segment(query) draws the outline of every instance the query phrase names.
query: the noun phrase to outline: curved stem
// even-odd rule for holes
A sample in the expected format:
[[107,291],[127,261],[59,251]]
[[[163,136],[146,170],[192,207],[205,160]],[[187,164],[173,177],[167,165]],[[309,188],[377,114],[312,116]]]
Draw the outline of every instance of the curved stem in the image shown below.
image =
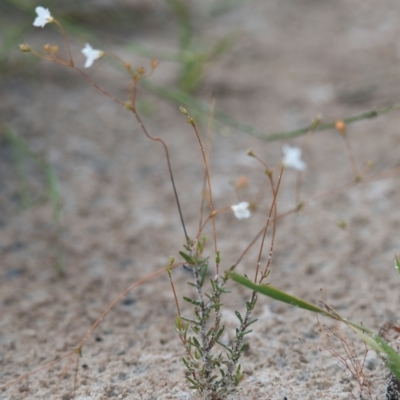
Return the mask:
[[169,173],[178,210],[185,237],[187,243],[189,243],[189,238],[186,229],[178,195],[174,179],[168,148],[164,141],[161,138],[150,135],[135,107],[134,103],[136,92],[136,84],[134,84],[132,88],[133,93],[132,96],[132,107],[130,108],[145,135],[151,140],[161,143],[164,149],[167,162],[168,168]]
[[118,104],[119,104],[125,107],[125,103],[117,98],[113,95],[101,87],[84,72],[79,68],[74,66],[73,68],[81,74],[91,85],[92,86],[105,95]]
[[74,67],[74,64],[70,47],[69,41],[67,37],[66,33],[62,25],[58,20],[54,19],[53,22],[56,24],[60,31],[66,44],[68,53],[69,61],[68,67],[69,66]]

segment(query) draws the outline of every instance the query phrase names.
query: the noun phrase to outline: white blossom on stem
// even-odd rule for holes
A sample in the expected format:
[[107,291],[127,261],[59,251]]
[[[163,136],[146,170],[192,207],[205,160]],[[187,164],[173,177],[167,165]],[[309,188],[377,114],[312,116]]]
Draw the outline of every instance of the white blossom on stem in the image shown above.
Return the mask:
[[247,208],[249,207],[249,203],[245,201],[243,201],[236,205],[232,205],[231,208],[236,218],[237,218],[240,220],[245,218],[249,218],[251,214],[250,210]]
[[38,6],[35,10],[37,14],[37,16],[33,23],[34,26],[43,28],[47,23],[50,23],[54,21],[54,19],[51,15],[49,9],[45,9],[44,7]]
[[294,169],[298,171],[304,171],[306,168],[306,164],[301,158],[301,149],[297,147],[292,147],[288,145],[284,144],[282,149],[284,155],[282,161],[282,165],[286,168],[290,168]]
[[92,66],[94,61],[104,56],[105,53],[101,50],[97,50],[92,48],[90,44],[87,43],[81,52],[85,55],[86,59],[85,66],[83,67],[88,68]]

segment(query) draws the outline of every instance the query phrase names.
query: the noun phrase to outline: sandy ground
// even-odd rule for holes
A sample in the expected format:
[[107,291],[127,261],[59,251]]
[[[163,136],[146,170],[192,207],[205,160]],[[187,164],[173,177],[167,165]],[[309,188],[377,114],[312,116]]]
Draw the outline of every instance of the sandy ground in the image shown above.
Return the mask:
[[[171,254],[177,257],[184,241],[161,146],[146,139],[131,114],[97,92],[73,72],[43,62],[34,81],[16,75],[1,81],[1,115],[35,150],[47,158],[58,174],[63,202],[63,243],[67,260],[65,277],[60,277],[53,267],[56,242],[50,204],[38,205],[27,210],[18,210],[19,190],[10,145],[1,140],[0,234],[0,383],[4,383],[57,358],[76,345],[108,304],[129,285],[166,265]],[[320,113],[327,122],[386,105],[398,100],[399,69],[400,5],[397,1],[371,1],[258,0],[241,3],[223,13],[196,20],[198,29],[211,41],[233,31],[241,32],[234,47],[210,68],[197,96],[207,102],[215,92],[218,108],[269,133],[306,126]],[[393,266],[393,253],[399,252],[400,200],[399,175],[358,185],[311,202],[314,197],[352,181],[353,173],[342,138],[334,130],[316,133],[309,142],[304,157],[308,167],[303,177],[301,196],[306,205],[302,211],[280,219],[269,281],[275,286],[314,303],[325,300],[340,313],[377,331],[385,322],[398,319],[399,277]],[[79,365],[76,399],[195,399],[184,379],[183,349],[173,327],[176,310],[166,273],[130,292],[107,316],[85,345]],[[327,342],[326,335],[319,333],[317,316],[259,297],[256,313],[258,319],[242,364],[246,375],[235,399],[360,399],[359,386],[346,368],[326,349],[331,346],[346,357],[338,341]],[[242,200],[251,201],[265,182],[264,168],[245,152],[251,147],[270,167],[280,162],[282,142],[268,143],[237,131],[214,132],[210,166],[216,208],[221,209]],[[152,114],[143,116],[150,133],[162,137],[168,145],[189,236],[197,233],[202,182],[202,162],[195,136],[176,107],[143,91],[138,95],[152,105]],[[399,111],[349,126],[348,135],[360,172],[372,160],[374,165],[363,181],[399,166]],[[265,221],[272,194],[268,192],[250,219],[240,221],[227,211],[216,218],[222,270],[233,264]],[[67,364],[63,362],[0,391],[0,399],[72,399],[74,380],[73,365],[61,382],[57,380]],[[151,47],[176,48],[176,30],[165,5],[154,2],[138,9],[143,20],[126,39]],[[230,283],[223,314],[226,325],[225,341],[233,338],[236,321],[234,310],[242,310],[249,291]],[[123,99],[127,82],[121,73],[99,61],[88,73]],[[387,372],[382,362],[369,351],[364,371],[377,399],[385,399]],[[282,213],[295,207],[296,172],[285,171],[278,201],[278,210]],[[121,45],[121,32],[108,36],[107,47],[134,64],[143,61]],[[165,62],[158,67],[153,82],[171,84],[177,72],[176,64]],[[190,294],[187,271],[176,269],[173,276],[179,297]],[[43,174],[29,163],[29,185],[35,194],[43,190]],[[251,274],[256,263],[257,245],[238,267],[238,272]],[[31,44],[55,40],[50,27],[39,32],[32,29]],[[249,189],[237,196],[230,183],[243,174],[249,179]],[[342,326],[345,336],[362,360],[365,354],[362,344]],[[72,46],[78,63],[82,63],[78,42]],[[346,230],[337,227],[340,220],[346,221]],[[286,142],[301,145],[302,138]],[[193,310],[182,304],[186,316]],[[212,237],[207,229],[211,252]],[[335,328],[328,320],[320,322]]]

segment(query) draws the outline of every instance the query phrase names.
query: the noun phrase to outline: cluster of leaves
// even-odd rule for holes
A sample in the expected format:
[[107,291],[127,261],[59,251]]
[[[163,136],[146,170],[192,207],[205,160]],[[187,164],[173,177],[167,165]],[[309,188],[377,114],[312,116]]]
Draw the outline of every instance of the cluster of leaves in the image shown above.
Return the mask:
[[[244,337],[252,331],[248,327],[257,320],[249,320],[258,298],[254,296],[246,304],[246,312],[244,317],[237,310],[235,313],[239,321],[234,339],[229,344],[225,344],[220,340],[225,328],[221,320],[221,296],[228,292],[225,285],[228,275],[222,278],[217,275],[210,280],[211,290],[209,294],[204,291],[204,285],[209,263],[207,258],[201,258],[204,244],[204,240],[197,242],[195,254],[193,256],[193,245],[185,245],[185,252],[179,252],[187,264],[184,266],[193,272],[193,282],[188,283],[196,290],[197,299],[184,297],[185,301],[194,306],[195,318],[190,318],[179,315],[175,322],[175,328],[185,348],[186,355],[182,360],[188,372],[187,377],[191,388],[196,390],[207,400],[215,400],[224,398],[235,390],[242,377],[242,371],[239,361],[246,347]],[[217,254],[215,263],[219,264],[220,260],[219,252]],[[219,345],[219,349],[215,349],[215,345]]]

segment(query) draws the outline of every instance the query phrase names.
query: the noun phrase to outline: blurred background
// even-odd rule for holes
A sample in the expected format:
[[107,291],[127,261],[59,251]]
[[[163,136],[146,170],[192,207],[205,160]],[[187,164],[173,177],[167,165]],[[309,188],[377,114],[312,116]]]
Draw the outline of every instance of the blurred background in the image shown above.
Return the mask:
[[[251,147],[269,167],[276,166],[282,158],[282,141],[267,142],[263,136],[308,127],[317,116],[327,123],[399,102],[400,2],[393,0],[323,0],[204,0],[70,0],[66,1],[0,0],[0,247],[1,315],[7,315],[1,323],[0,340],[5,344],[3,380],[36,366],[38,355],[46,360],[72,347],[109,301],[134,280],[164,266],[170,255],[176,255],[184,241],[162,147],[146,138],[132,115],[87,84],[75,71],[19,51],[19,44],[26,43],[41,53],[45,44],[58,44],[62,56],[67,57],[66,47],[55,23],[41,28],[33,27],[36,6],[47,7],[66,30],[76,66],[83,68],[85,60],[80,50],[87,44],[114,53],[134,67],[148,67],[152,58],[161,61],[153,76],[139,83],[137,108],[151,134],[161,137],[169,147],[174,174],[189,235],[197,233],[203,178],[202,160],[193,131],[177,108],[184,106],[196,119],[202,137],[206,140],[211,111],[213,131],[210,165],[216,207],[222,209],[243,200],[253,201],[264,186],[266,195],[249,221],[238,221],[227,211],[218,219],[219,240],[225,266],[232,265],[263,224],[271,196],[262,166],[245,154]],[[279,223],[271,278],[275,285],[311,301],[320,298],[320,287],[328,288],[332,305],[350,318],[363,314],[363,322],[377,330],[381,324],[397,315],[398,287],[392,278],[393,254],[398,248],[400,186],[396,177],[323,198],[316,206]],[[169,288],[161,281],[132,294],[100,331],[105,351],[117,358],[112,378],[104,378],[95,342],[86,355],[94,368],[87,373],[89,382],[123,381],[115,370],[139,363],[133,354],[125,364],[115,355],[135,350],[132,337],[152,354],[170,351],[176,355],[180,348],[170,324],[176,313]],[[283,335],[286,341],[314,337],[315,320],[272,305],[263,307],[261,341],[270,365],[281,366],[298,388],[306,388],[306,372],[315,377],[316,366],[295,359],[300,353],[283,348],[277,356],[262,341],[267,336],[277,348]],[[314,133],[304,157],[308,166],[302,188],[304,201],[355,179],[342,139],[335,130]],[[360,172],[372,165],[376,174],[398,167],[399,113],[395,112],[348,126],[348,134]],[[126,102],[129,80],[120,64],[105,56],[85,72],[116,97]],[[162,385],[150,373],[170,379],[178,367],[177,387],[185,388],[179,367],[170,363],[166,369],[155,358],[147,364],[148,372],[126,372],[134,387],[140,387],[139,376],[145,375],[160,400]],[[279,199],[279,211],[296,207],[296,174],[287,172]],[[316,387],[315,396],[342,389],[341,370],[333,366],[324,378],[328,383]],[[250,185],[243,191],[235,191],[235,181],[244,174]],[[288,373],[294,361],[304,373],[303,380]],[[240,272],[254,265],[254,254],[249,254]],[[37,398],[45,398],[51,390],[42,385]],[[283,397],[284,381],[271,392]],[[183,285],[188,276],[178,271],[176,280]],[[284,142],[301,146],[302,138],[293,138]],[[346,220],[347,231],[337,228],[339,220]],[[256,359],[255,375],[263,360]]]

